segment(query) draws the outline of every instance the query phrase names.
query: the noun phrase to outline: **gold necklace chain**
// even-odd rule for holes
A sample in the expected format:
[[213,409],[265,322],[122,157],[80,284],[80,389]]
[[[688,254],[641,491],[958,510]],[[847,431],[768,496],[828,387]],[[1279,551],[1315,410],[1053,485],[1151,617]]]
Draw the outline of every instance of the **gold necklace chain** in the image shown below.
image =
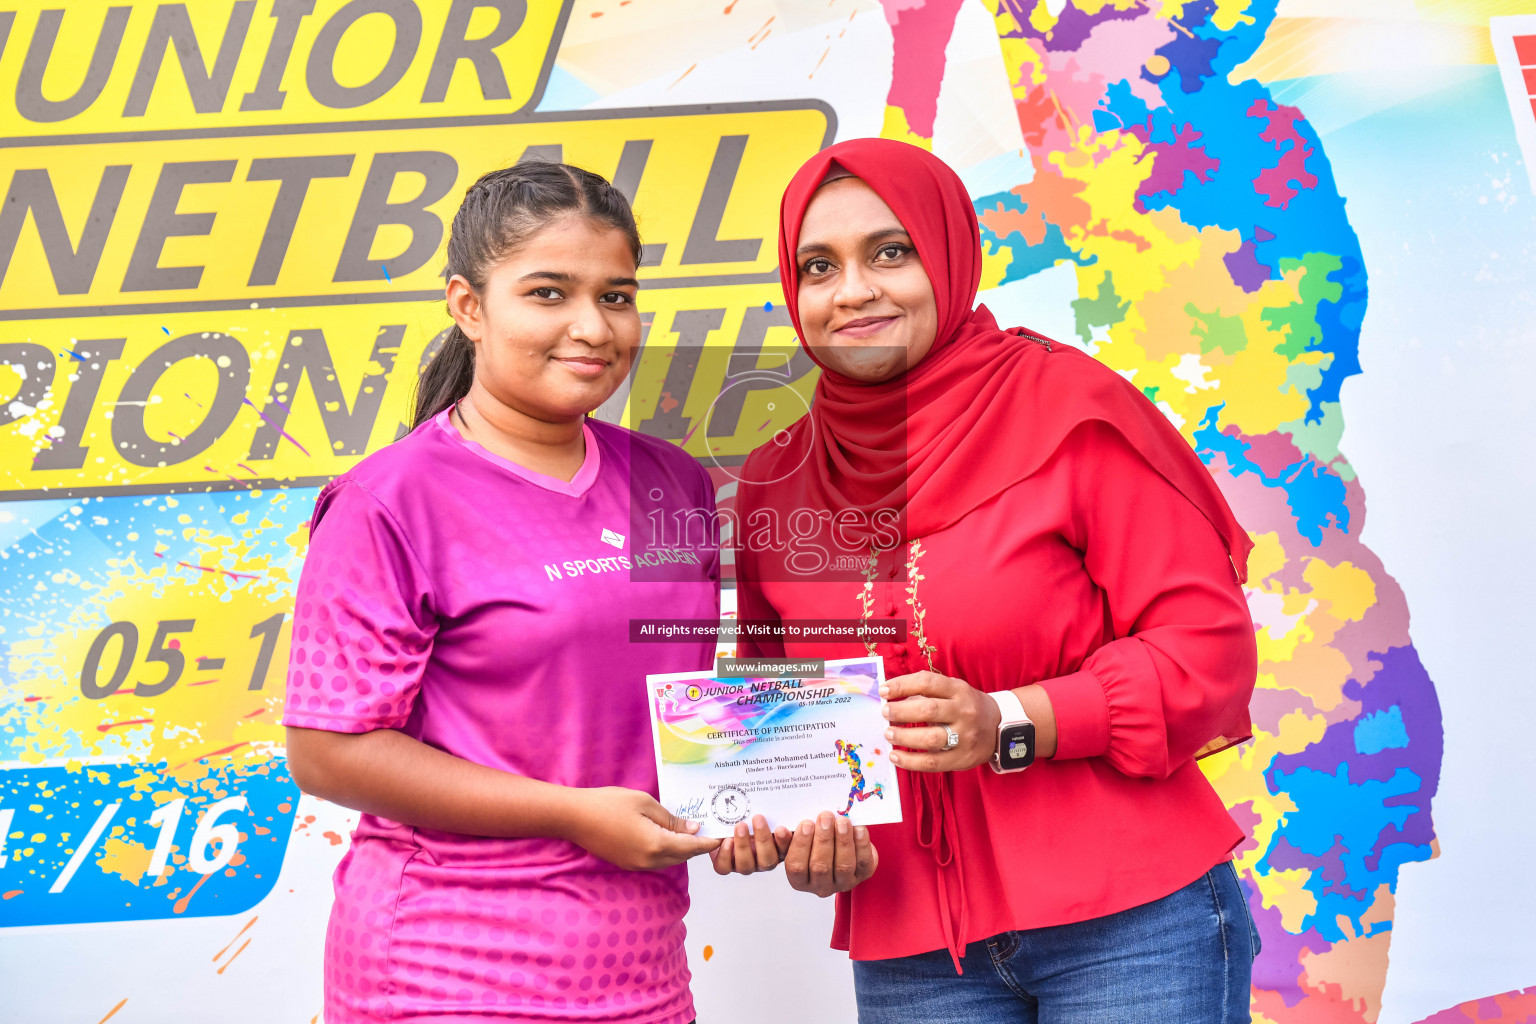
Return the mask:
[[[913,638],[922,654],[929,671],[937,671],[933,659],[938,650],[929,641],[924,630],[925,610],[918,595],[918,583],[925,578],[919,567],[919,558],[926,553],[919,538],[908,542],[906,564],[907,580],[906,603],[912,613]],[[859,596],[861,608],[859,636],[868,655],[877,657],[877,650],[869,635],[869,622],[872,616],[874,600],[874,583],[877,577],[877,563],[880,550],[872,545],[863,573],[864,579]]]
[[867,654],[872,657],[878,655],[869,635],[869,623],[873,609],[873,588],[877,573],[877,562],[879,550],[872,545],[871,549],[863,574],[865,581],[862,585],[859,596],[861,607],[859,637],[863,644]]

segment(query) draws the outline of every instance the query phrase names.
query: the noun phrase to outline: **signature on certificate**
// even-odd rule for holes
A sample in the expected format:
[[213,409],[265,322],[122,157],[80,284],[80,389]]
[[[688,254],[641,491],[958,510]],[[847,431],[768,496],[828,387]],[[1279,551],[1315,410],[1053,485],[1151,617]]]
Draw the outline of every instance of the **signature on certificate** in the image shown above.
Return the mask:
[[702,796],[698,798],[685,802],[673,810],[676,816],[691,821],[701,821],[705,813],[705,800]]

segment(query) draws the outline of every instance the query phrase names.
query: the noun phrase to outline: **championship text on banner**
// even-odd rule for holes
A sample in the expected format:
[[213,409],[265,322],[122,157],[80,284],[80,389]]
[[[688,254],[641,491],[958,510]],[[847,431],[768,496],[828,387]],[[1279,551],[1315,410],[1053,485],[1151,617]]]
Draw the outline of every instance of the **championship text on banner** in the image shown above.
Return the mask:
[[804,412],[799,403],[740,402],[700,433],[688,429],[710,412],[735,355],[756,357],[775,326],[790,333],[775,272],[771,208],[733,197],[770,188],[825,141],[831,118],[818,106],[763,104],[594,118],[411,124],[191,138],[175,131],[149,141],[72,142],[0,148],[10,183],[0,224],[0,251],[13,252],[0,279],[1,359],[11,376],[0,422],[33,444],[8,444],[0,455],[1,498],[244,488],[264,482],[323,483],[402,431],[417,370],[429,342],[448,320],[440,304],[444,225],[478,175],[521,159],[564,159],[610,176],[634,194],[650,261],[640,274],[647,342],[630,395],[630,419],[652,434],[690,442],[689,451],[740,457]]

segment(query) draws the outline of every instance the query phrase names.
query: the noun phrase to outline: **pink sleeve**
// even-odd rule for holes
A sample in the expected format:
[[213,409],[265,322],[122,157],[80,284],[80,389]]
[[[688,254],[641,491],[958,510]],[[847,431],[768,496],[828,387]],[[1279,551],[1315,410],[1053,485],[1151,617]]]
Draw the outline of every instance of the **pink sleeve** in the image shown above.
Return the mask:
[[311,525],[310,544],[298,585],[283,725],[347,733],[402,727],[411,713],[436,629],[427,577],[391,514],[358,483],[341,479],[321,493]]
[[1067,461],[1071,511],[1068,540],[1084,554],[1084,567],[1104,593],[1114,638],[1088,656],[1078,672],[1041,682],[1051,699],[1058,730],[1057,758],[1102,757],[1127,775],[1163,778],[1192,759],[1251,698],[1257,670],[1256,634],[1223,541],[1197,508],[1159,474],[1111,427],[1096,424],[1075,432]]

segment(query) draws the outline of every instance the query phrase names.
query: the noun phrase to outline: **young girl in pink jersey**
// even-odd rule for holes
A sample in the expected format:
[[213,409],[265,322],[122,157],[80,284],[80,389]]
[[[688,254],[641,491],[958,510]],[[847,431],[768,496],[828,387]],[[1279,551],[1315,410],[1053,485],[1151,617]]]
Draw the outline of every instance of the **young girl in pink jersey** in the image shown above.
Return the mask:
[[702,509],[713,521],[713,489],[702,467],[671,444],[586,418],[624,382],[641,334],[635,301],[640,243],[627,199],[601,177],[563,164],[530,163],[485,175],[467,192],[448,245],[447,303],[456,325],[421,378],[412,433],[368,457],[320,492],[297,596],[285,718],[291,771],[302,790],[364,812],[337,872],[325,953],[326,1022],[487,1020],[685,1024],[694,1018],[683,946],[687,859],[717,847],[659,805],[643,676],[709,667],[712,643],[630,644],[629,619],[718,617],[718,549],[674,549],[665,559],[634,559],[648,547],[638,524]]

